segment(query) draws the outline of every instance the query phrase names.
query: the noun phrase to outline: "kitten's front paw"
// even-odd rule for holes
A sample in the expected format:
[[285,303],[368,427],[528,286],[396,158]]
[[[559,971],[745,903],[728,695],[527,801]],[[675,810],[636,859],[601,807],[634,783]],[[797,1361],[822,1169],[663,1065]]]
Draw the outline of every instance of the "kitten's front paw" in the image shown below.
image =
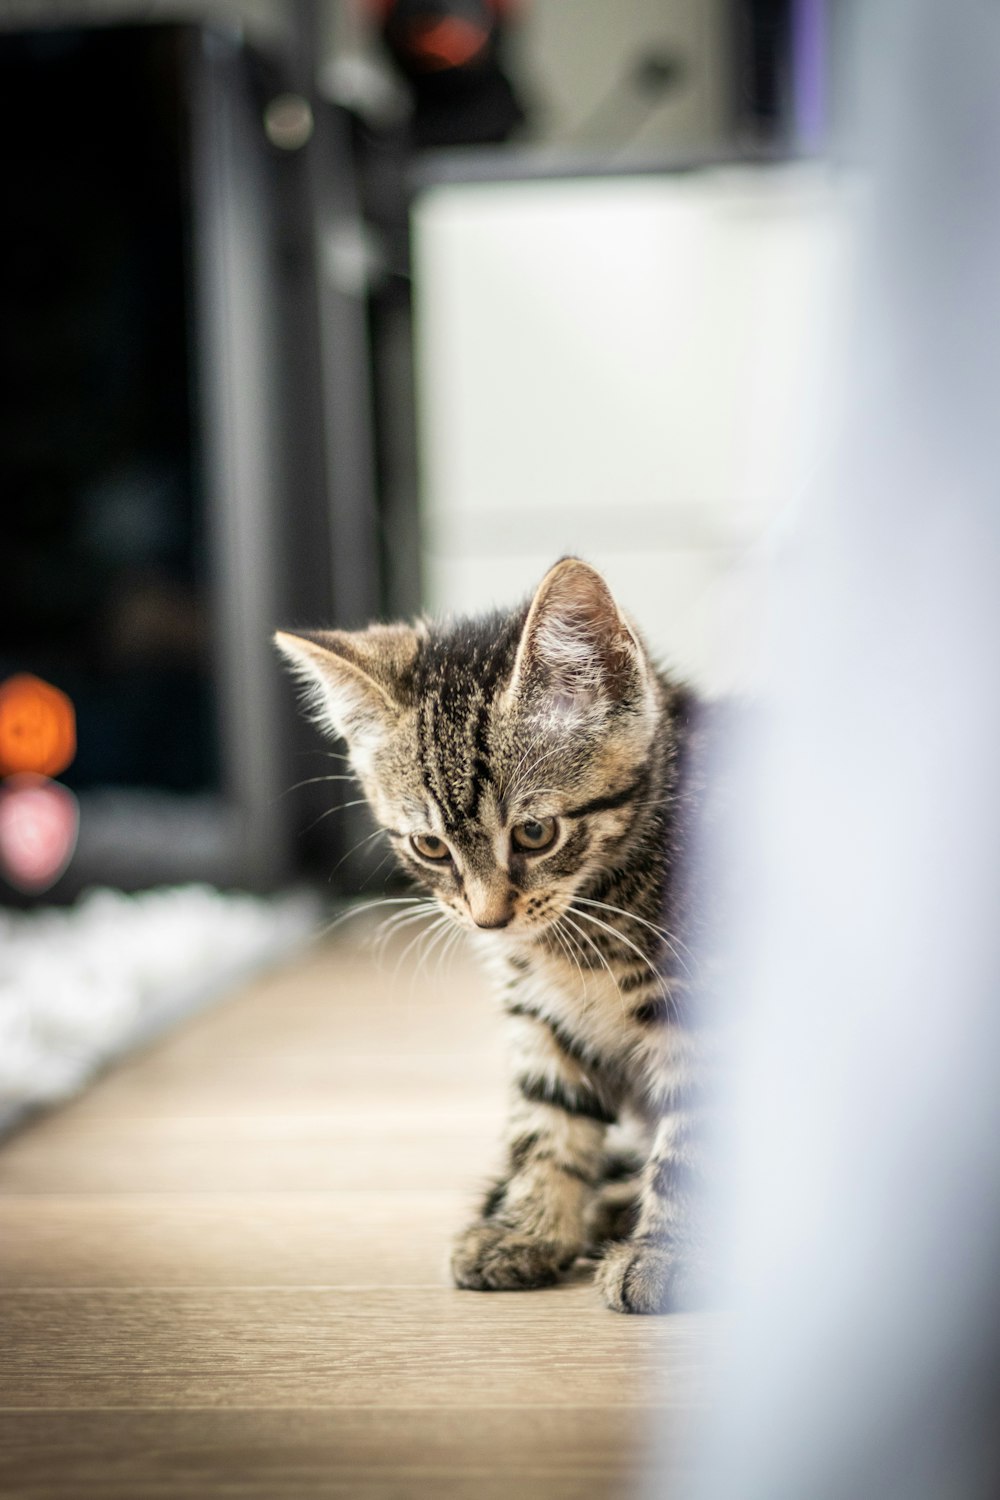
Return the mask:
[[627,1241],[610,1248],[598,1267],[595,1280],[607,1306],[618,1312],[645,1314],[660,1314],[678,1308],[678,1265],[676,1251],[663,1243]]
[[529,1237],[497,1223],[477,1222],[470,1226],[456,1241],[451,1260],[451,1270],[456,1285],[461,1288],[483,1291],[500,1290],[523,1290],[552,1285],[575,1257],[555,1241]]

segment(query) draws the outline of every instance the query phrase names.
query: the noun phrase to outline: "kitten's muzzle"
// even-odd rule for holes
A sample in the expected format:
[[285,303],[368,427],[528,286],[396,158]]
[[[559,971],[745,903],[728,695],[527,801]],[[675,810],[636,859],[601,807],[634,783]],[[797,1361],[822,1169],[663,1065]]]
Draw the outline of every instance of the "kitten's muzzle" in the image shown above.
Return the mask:
[[470,917],[477,927],[484,930],[501,929],[509,925],[515,914],[516,894],[505,881],[467,878],[465,894],[466,904]]

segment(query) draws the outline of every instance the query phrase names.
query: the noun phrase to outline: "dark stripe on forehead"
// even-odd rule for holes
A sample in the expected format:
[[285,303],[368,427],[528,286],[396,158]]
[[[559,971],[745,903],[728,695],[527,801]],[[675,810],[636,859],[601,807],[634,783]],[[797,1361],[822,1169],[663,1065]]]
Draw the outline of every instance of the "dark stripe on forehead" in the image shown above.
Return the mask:
[[575,819],[595,813],[619,808],[631,801],[642,791],[646,784],[647,776],[645,770],[631,785],[614,794],[598,798],[562,814],[566,818]]
[[452,695],[442,692],[436,697],[430,692],[421,709],[422,741],[420,747],[420,762],[425,787],[440,811],[446,830],[452,833],[466,820],[469,797],[469,783],[466,769],[468,757],[456,751],[455,740],[458,717],[452,704],[446,700]]
[[492,778],[491,773],[489,749],[487,738],[488,701],[485,693],[478,705],[472,729],[471,739],[473,748],[469,814],[470,818],[478,818],[484,793]]
[[436,763],[431,750],[433,737],[431,701],[425,697],[420,703],[417,716],[417,754],[422,783],[432,802],[441,803],[436,784]]
[[419,718],[421,763],[425,784],[440,806],[448,829],[478,821],[484,794],[493,780],[488,728],[490,709],[497,693],[509,677],[516,641],[509,618],[496,617],[461,623],[457,628],[432,635],[424,648],[416,675],[415,690],[421,709]]

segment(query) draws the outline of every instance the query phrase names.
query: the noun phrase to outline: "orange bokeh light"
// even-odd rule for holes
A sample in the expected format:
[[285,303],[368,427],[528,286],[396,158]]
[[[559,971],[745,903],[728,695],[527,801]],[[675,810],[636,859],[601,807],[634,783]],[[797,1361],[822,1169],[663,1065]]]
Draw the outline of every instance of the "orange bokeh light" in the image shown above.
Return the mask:
[[65,693],[31,674],[24,673],[10,677],[0,685],[0,775],[29,774],[56,777],[70,765],[76,753],[75,712],[71,701]]

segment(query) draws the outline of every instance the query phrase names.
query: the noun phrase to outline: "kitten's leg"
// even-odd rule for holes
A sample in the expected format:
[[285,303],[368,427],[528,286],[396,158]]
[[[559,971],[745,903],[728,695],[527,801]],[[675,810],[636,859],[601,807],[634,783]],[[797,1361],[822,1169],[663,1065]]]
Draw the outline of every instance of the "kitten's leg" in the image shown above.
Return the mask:
[[607,1305],[618,1312],[659,1313],[692,1305],[698,1300],[703,1262],[698,1232],[700,1185],[700,1119],[693,1114],[677,1110],[663,1118],[657,1130],[652,1151],[643,1173],[637,1223],[630,1239],[610,1247],[599,1267],[596,1279]]
[[480,1217],[456,1240],[451,1269],[457,1286],[477,1290],[522,1289],[552,1284],[585,1247],[585,1215],[601,1174],[605,1129],[615,1118],[594,1079],[561,1032],[561,1041],[542,1017],[521,1014],[516,1018],[519,1035],[513,1083],[514,1099],[508,1127],[506,1171],[484,1201]]
[[601,1257],[610,1243],[622,1241],[630,1237],[636,1226],[640,1208],[639,1181],[623,1181],[600,1187],[587,1215],[587,1256]]
[[636,1227],[639,1211],[641,1175],[648,1153],[641,1156],[636,1152],[620,1150],[605,1156],[601,1181],[587,1212],[586,1225],[587,1244],[585,1252],[589,1257],[600,1258],[609,1243],[629,1238]]

